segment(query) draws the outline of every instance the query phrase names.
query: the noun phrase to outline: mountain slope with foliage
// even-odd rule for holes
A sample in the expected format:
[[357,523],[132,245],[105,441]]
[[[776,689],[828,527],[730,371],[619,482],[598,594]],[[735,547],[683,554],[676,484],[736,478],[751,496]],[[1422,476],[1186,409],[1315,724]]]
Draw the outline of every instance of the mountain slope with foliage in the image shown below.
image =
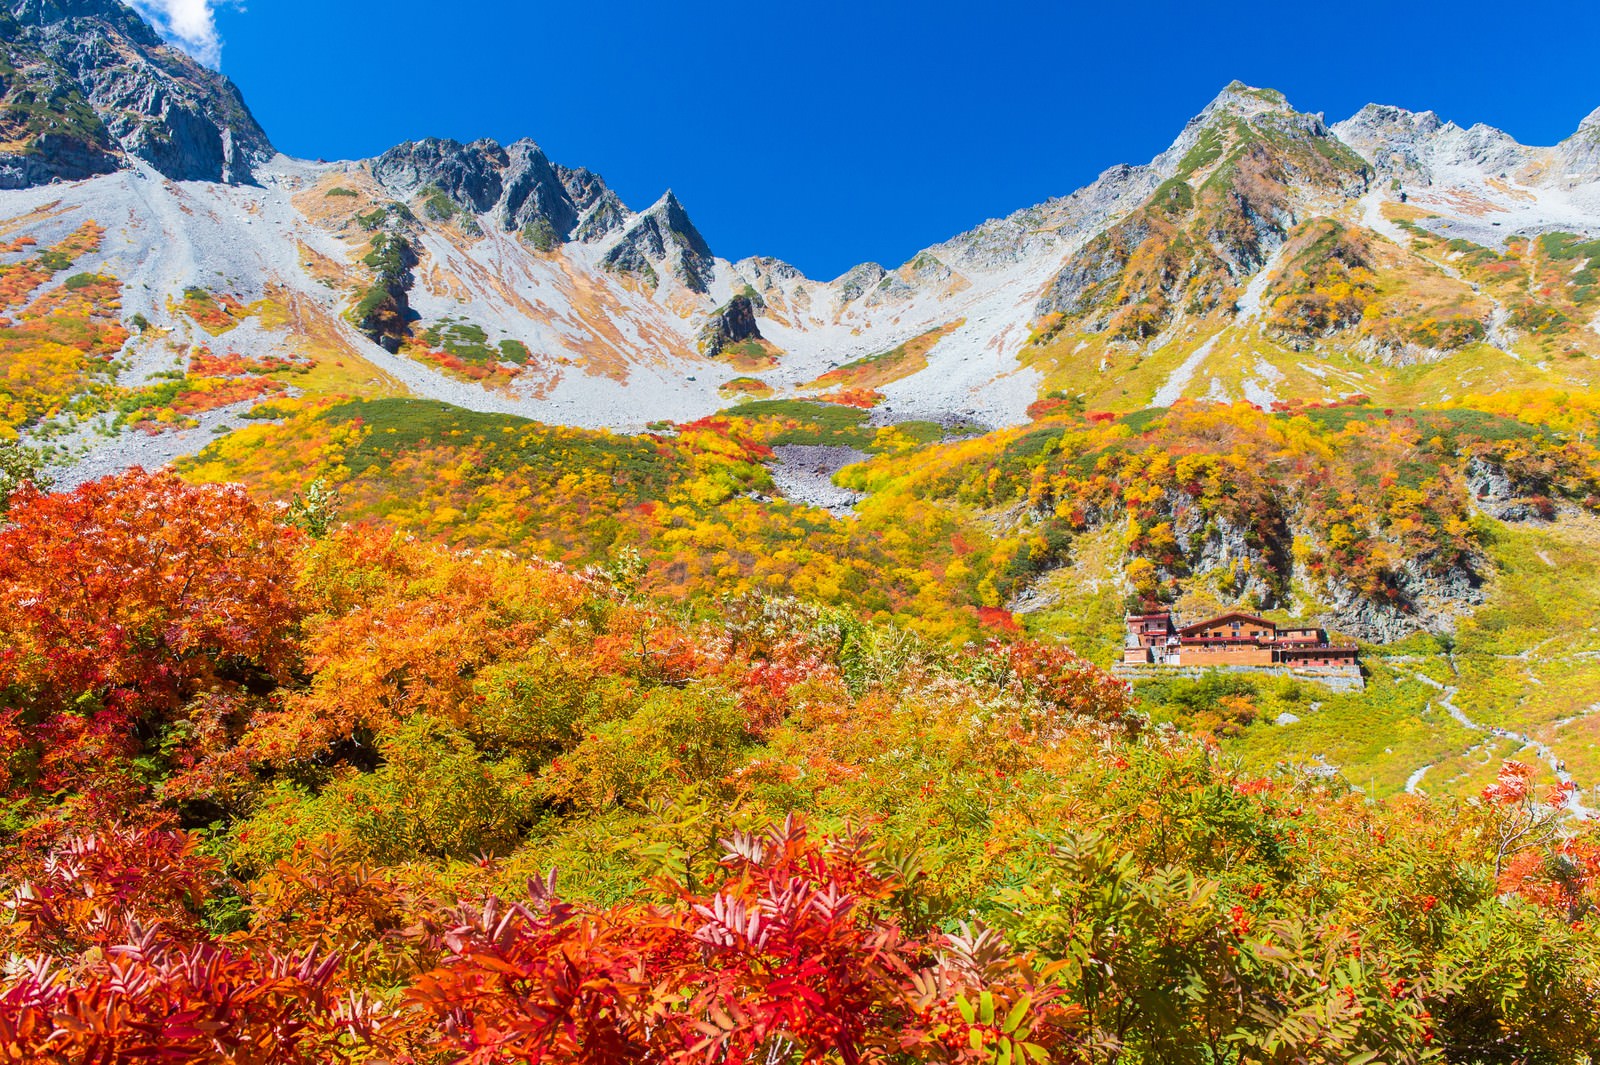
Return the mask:
[[[110,228],[81,268],[116,279],[133,301],[127,311],[152,325],[125,345],[127,383],[142,386],[185,371],[193,348],[210,340],[185,308],[192,289],[241,308],[271,307],[218,350],[260,365],[318,352],[420,398],[580,427],[637,430],[656,420],[690,421],[713,414],[729,397],[796,398],[825,394],[897,418],[965,417],[994,427],[1026,423],[1033,403],[1069,400],[1122,413],[1186,399],[1331,402],[1356,394],[1405,408],[1498,388],[1590,388],[1600,345],[1592,244],[1600,235],[1600,184],[1585,127],[1554,148],[1528,148],[1491,129],[1461,130],[1430,115],[1373,107],[1332,126],[1270,90],[1231,83],[1149,164],[1113,167],[1091,185],[932,245],[893,269],[866,262],[829,281],[810,279],[776,258],[719,259],[670,191],[642,211],[629,208],[596,172],[552,161],[534,141],[409,140],[370,160],[326,164],[276,157],[230,84],[170,54],[119,0],[96,0],[69,11],[20,3],[8,92],[24,170],[50,158],[84,181],[64,186],[28,170],[0,200],[0,226],[45,248],[86,223]],[[90,438],[127,429],[91,419]],[[98,439],[79,439],[71,454],[80,459]],[[150,450],[122,435],[121,451]],[[53,419],[82,430],[83,416]]]
[[[1549,149],[1384,106],[1331,125],[1271,91],[1232,83],[1154,160],[934,245],[891,270],[870,262],[820,282],[773,258],[719,259],[671,192],[635,212],[593,171],[552,161],[535,142],[411,140],[372,160],[322,164],[275,156],[230,85],[171,52],[118,0],[16,1],[0,14],[0,904],[0,1059],[59,1063],[210,1062],[1090,1063],[1583,1065],[1599,1046],[1600,903],[1600,381],[1600,113]],[[1359,642],[1364,689],[1342,691],[1274,672],[1115,675],[1127,610],[1252,611]]]
[[758,596],[692,615],[641,602],[628,564],[581,572],[500,552],[455,552],[369,525],[310,536],[233,490],[132,473],[67,495],[16,497],[0,540],[6,793],[6,881],[14,894],[0,936],[14,960],[0,994],[0,1038],[30,1060],[127,1059],[154,1044],[210,1061],[263,1052],[273,1060],[1000,1061],[1586,1060],[1599,967],[1585,923],[1594,899],[1596,841],[1559,828],[1560,790],[1546,798],[1515,763],[1473,803],[1369,802],[1324,777],[1232,771],[1196,742],[1144,723],[1119,684],[1059,649],[1024,641],[949,653],[841,613]]

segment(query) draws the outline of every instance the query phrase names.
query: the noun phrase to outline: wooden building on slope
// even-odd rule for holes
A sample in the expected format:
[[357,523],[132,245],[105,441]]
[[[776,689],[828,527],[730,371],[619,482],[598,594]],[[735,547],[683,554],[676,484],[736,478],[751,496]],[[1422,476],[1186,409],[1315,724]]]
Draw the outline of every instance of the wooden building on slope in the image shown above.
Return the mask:
[[1230,612],[1180,628],[1172,612],[1161,612],[1128,616],[1123,663],[1130,665],[1148,664],[1191,667],[1220,666],[1265,666],[1310,667],[1356,666],[1358,652],[1355,646],[1330,644],[1323,629],[1311,627],[1278,628],[1273,621],[1243,612]]

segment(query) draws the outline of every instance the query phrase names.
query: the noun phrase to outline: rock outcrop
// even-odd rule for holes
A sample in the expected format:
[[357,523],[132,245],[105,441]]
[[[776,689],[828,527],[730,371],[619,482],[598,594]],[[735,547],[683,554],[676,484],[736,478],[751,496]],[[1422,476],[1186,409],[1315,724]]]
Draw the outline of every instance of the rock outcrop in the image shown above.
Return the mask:
[[708,294],[715,270],[715,257],[680,202],[670,191],[644,212],[634,215],[595,172],[553,164],[533,140],[522,139],[504,147],[488,139],[467,143],[431,138],[397,145],[369,163],[373,175],[388,191],[403,199],[436,189],[461,209],[488,218],[505,230],[520,232],[543,251],[571,241],[605,247],[600,265],[611,272],[636,276],[653,289],[666,273],[697,294]]
[[1557,147],[1556,152],[1562,163],[1567,176],[1571,178],[1600,178],[1600,108],[1596,108],[1582,122],[1573,136],[1564,141]]
[[715,268],[715,261],[710,249],[676,196],[669,190],[651,207],[631,221],[616,244],[607,252],[602,262],[603,267],[614,272],[639,275],[653,282],[661,268],[690,290],[703,294],[708,292]]
[[842,302],[848,303],[860,297],[882,281],[886,273],[882,266],[876,263],[869,262],[855,266],[831,283]]
[[741,293],[713,312],[701,330],[699,339],[701,352],[710,357],[716,357],[728,346],[742,341],[763,339],[756,318],[756,306],[758,297],[753,298],[749,293]]
[[1337,136],[1371,163],[1379,174],[1425,185],[1431,184],[1448,170],[1465,168],[1491,174],[1514,173],[1533,159],[1534,150],[1521,145],[1504,132],[1480,123],[1466,129],[1441,119],[1432,111],[1414,113],[1398,107],[1368,104],[1354,116],[1332,127]]
[[8,10],[0,10],[0,141],[21,147],[0,154],[0,188],[21,188],[56,180],[78,180],[117,169],[119,148],[75,81],[22,38],[22,30]]
[[251,183],[255,168],[272,156],[273,149],[232,82],[164,42],[133,10],[114,0],[12,0],[0,16],[5,61],[6,141],[21,146],[0,154],[0,187],[20,187],[55,180],[76,180],[142,161],[169,179]]
[[1430,573],[1425,560],[1408,558],[1394,571],[1390,597],[1381,600],[1365,596],[1338,582],[1329,582],[1324,591],[1332,611],[1318,619],[1324,625],[1367,642],[1392,643],[1418,632],[1453,632],[1458,620],[1484,601],[1483,577],[1469,565],[1455,564],[1441,573]]
[[429,138],[396,145],[371,162],[372,175],[397,197],[406,198],[430,188],[439,190],[462,210],[490,217],[505,230],[527,232],[533,240],[597,242],[620,227],[627,211],[596,173],[583,168],[573,169],[554,164],[534,141],[522,138],[505,147],[488,138],[465,144],[450,139]]

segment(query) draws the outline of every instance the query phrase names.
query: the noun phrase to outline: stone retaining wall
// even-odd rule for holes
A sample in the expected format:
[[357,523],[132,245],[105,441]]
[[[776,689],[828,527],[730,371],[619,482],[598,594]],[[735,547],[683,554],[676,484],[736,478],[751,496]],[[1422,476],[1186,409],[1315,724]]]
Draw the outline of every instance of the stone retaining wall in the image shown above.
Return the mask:
[[1223,672],[1256,675],[1269,678],[1287,676],[1297,680],[1320,684],[1336,692],[1362,691],[1366,687],[1359,666],[1299,667],[1277,665],[1271,666],[1236,665],[1201,666],[1177,666],[1118,663],[1111,668],[1113,675],[1128,681],[1174,677],[1198,678],[1209,672]]

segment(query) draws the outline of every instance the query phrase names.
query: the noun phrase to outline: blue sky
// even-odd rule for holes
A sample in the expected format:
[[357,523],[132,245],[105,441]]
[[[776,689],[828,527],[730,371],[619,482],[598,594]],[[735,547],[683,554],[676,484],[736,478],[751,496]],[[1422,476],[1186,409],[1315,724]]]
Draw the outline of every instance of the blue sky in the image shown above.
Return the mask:
[[[891,265],[978,222],[1078,188],[1111,164],[1148,161],[1231,78],[1283,90],[1296,107],[1338,120],[1370,100],[1433,111],[1463,124],[1487,121],[1527,143],[1554,143],[1600,104],[1600,3],[1291,3],[1047,3],[995,0],[897,2],[772,0],[738,3],[461,0],[253,0],[216,11],[222,62],[279,148],[306,157],[358,158],[418,136],[535,138],[555,161],[598,170],[630,205],[641,209],[671,186],[719,255],[771,254],[826,279],[865,259]],[[151,0],[191,12],[207,0]]]

